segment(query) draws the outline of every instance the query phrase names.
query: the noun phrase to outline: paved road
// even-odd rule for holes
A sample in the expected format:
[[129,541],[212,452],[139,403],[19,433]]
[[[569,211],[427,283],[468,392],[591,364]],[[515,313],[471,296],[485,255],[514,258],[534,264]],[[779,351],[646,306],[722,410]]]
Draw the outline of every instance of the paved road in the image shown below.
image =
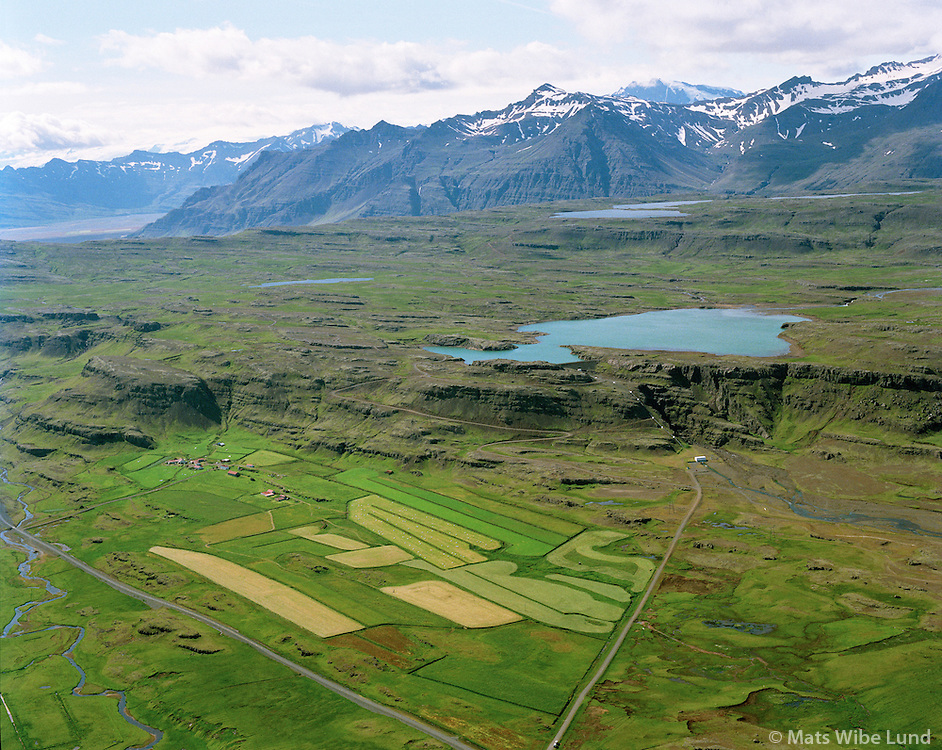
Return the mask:
[[262,655],[317,683],[340,696],[371,712],[392,718],[457,750],[478,750],[477,748],[414,717],[369,699],[286,658],[268,648],[260,642],[246,636],[234,628],[184,606],[160,598],[134,588],[106,574],[69,554],[60,548],[14,526],[0,508],[0,525],[7,527],[29,542],[36,549],[46,554],[55,555],[105,584],[152,607],[166,607],[206,624],[225,636],[249,646]]
[[696,488],[696,496],[687,513],[682,520],[648,586],[629,619],[622,629],[595,673],[571,705],[570,709],[556,734],[548,746],[547,750],[560,746],[564,736],[576,715],[614,659],[627,636],[629,631],[641,613],[649,597],[656,591],[667,564],[676,547],[685,528],[698,508],[702,498],[702,488],[694,472],[688,467],[688,471]]

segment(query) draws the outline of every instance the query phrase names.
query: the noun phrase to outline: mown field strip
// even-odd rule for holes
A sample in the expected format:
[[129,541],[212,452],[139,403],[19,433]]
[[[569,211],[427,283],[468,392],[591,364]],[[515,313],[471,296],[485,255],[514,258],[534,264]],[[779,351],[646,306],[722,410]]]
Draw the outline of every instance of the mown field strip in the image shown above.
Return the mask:
[[393,514],[401,518],[416,522],[422,526],[479,548],[487,550],[495,550],[500,548],[500,542],[485,535],[435,516],[379,496],[374,495],[369,497],[370,502],[374,507]]
[[[557,566],[580,572],[591,571],[619,580],[630,582],[631,591],[636,593],[642,590],[656,567],[654,561],[635,555],[621,557],[598,552],[596,548],[608,545],[615,541],[629,538],[624,534],[608,530],[590,530],[582,533],[546,555],[546,560]],[[607,565],[608,561],[615,565]]]
[[476,510],[473,506],[457,501],[452,502],[463,507],[459,510],[422,498],[397,488],[367,479],[357,470],[351,470],[336,477],[337,481],[342,481],[366,491],[397,502],[486,535],[511,545],[516,553],[528,556],[542,556],[551,550],[553,546],[512,530],[503,525],[498,525],[481,519],[472,514]]
[[568,536],[549,530],[535,524],[480,507],[469,502],[416,487],[407,486],[379,477],[375,481],[379,484],[403,491],[418,497],[459,512],[465,513],[479,519],[521,534],[554,547],[565,542]]
[[446,553],[453,555],[467,563],[483,562],[487,558],[471,549],[467,543],[452,536],[435,530],[418,522],[397,516],[394,512],[389,512],[374,506],[372,510],[373,515],[420,539],[423,539]]
[[606,633],[612,631],[613,623],[582,615],[561,613],[550,607],[464,570],[443,570],[423,561],[415,560],[403,564],[433,573],[491,601],[532,619],[549,625],[586,633]]
[[563,614],[580,614],[592,618],[609,621],[617,621],[623,613],[624,609],[616,605],[596,600],[588,591],[548,581],[512,575],[518,570],[515,563],[503,561],[492,561],[468,566],[464,570],[509,590],[550,607]]
[[328,555],[327,559],[355,568],[370,568],[387,566],[413,559],[412,555],[396,546],[390,545],[343,552]]
[[381,591],[469,628],[491,627],[511,623],[521,619],[516,613],[445,582],[433,580],[418,582],[404,586],[384,587]]
[[548,574],[547,578],[596,593],[613,600],[624,603],[629,603],[633,595],[621,587],[611,584],[604,583],[561,574]]
[[268,511],[231,519],[203,528],[198,532],[201,538],[208,544],[212,544],[271,531],[275,529],[274,521],[271,512]]
[[154,546],[149,551],[183,566],[225,588],[312,632],[321,637],[328,637],[361,629],[363,625],[287,586],[234,563],[212,555],[188,550]]
[[337,549],[348,551],[366,549],[369,545],[359,541],[337,534],[322,532],[319,527],[309,527],[311,526],[286,530],[291,534]]
[[442,568],[448,568],[459,567],[465,564],[463,560],[444,551],[423,540],[401,530],[397,527],[375,516],[371,511],[371,507],[359,505],[355,501],[349,504],[350,519],[372,532],[407,550],[416,556],[428,561]]

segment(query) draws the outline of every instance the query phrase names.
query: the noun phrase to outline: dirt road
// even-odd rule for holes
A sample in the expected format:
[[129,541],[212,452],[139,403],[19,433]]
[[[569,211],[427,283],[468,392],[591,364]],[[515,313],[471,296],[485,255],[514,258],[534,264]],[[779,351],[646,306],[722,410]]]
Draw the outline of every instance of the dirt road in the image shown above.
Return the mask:
[[702,488],[694,471],[688,465],[688,472],[696,489],[696,496],[689,509],[679,525],[658,567],[655,571],[644,593],[627,621],[610,647],[605,657],[592,677],[572,703],[566,716],[553,739],[548,746],[547,750],[561,746],[563,737],[582,706],[611,664],[627,636],[629,631],[643,610],[649,597],[655,592],[659,585],[665,569],[687,525],[699,507],[702,497]]

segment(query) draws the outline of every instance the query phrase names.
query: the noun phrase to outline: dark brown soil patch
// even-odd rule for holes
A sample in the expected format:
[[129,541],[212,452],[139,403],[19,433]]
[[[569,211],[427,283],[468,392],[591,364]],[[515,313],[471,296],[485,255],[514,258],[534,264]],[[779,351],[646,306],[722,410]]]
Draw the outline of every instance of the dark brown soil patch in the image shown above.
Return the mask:
[[722,588],[722,582],[713,580],[695,579],[673,574],[666,575],[660,584],[659,591],[664,592],[682,592],[698,594],[707,594]]
[[408,670],[412,665],[408,659],[361,637],[357,635],[346,634],[332,638],[330,643],[339,647],[352,649],[376,658],[398,668]]
[[413,650],[413,645],[410,639],[395,627],[390,625],[384,625],[364,630],[359,635],[382,647],[391,651],[402,654],[411,654]]

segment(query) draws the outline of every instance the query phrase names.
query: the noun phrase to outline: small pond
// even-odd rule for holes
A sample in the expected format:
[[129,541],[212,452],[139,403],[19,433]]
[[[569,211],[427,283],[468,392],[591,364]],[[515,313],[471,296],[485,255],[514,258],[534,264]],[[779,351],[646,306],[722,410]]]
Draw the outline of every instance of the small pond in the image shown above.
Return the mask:
[[517,331],[539,333],[538,343],[520,346],[513,350],[484,352],[457,347],[424,347],[429,351],[462,359],[466,362],[496,359],[508,359],[518,361],[543,361],[558,364],[580,361],[566,346],[584,346],[653,351],[689,351],[715,354],[760,357],[783,355],[789,351],[789,343],[779,337],[784,324],[803,321],[808,319],[792,315],[760,313],[753,308],[711,309],[690,308],[651,312],[592,320],[557,321],[524,326]]

